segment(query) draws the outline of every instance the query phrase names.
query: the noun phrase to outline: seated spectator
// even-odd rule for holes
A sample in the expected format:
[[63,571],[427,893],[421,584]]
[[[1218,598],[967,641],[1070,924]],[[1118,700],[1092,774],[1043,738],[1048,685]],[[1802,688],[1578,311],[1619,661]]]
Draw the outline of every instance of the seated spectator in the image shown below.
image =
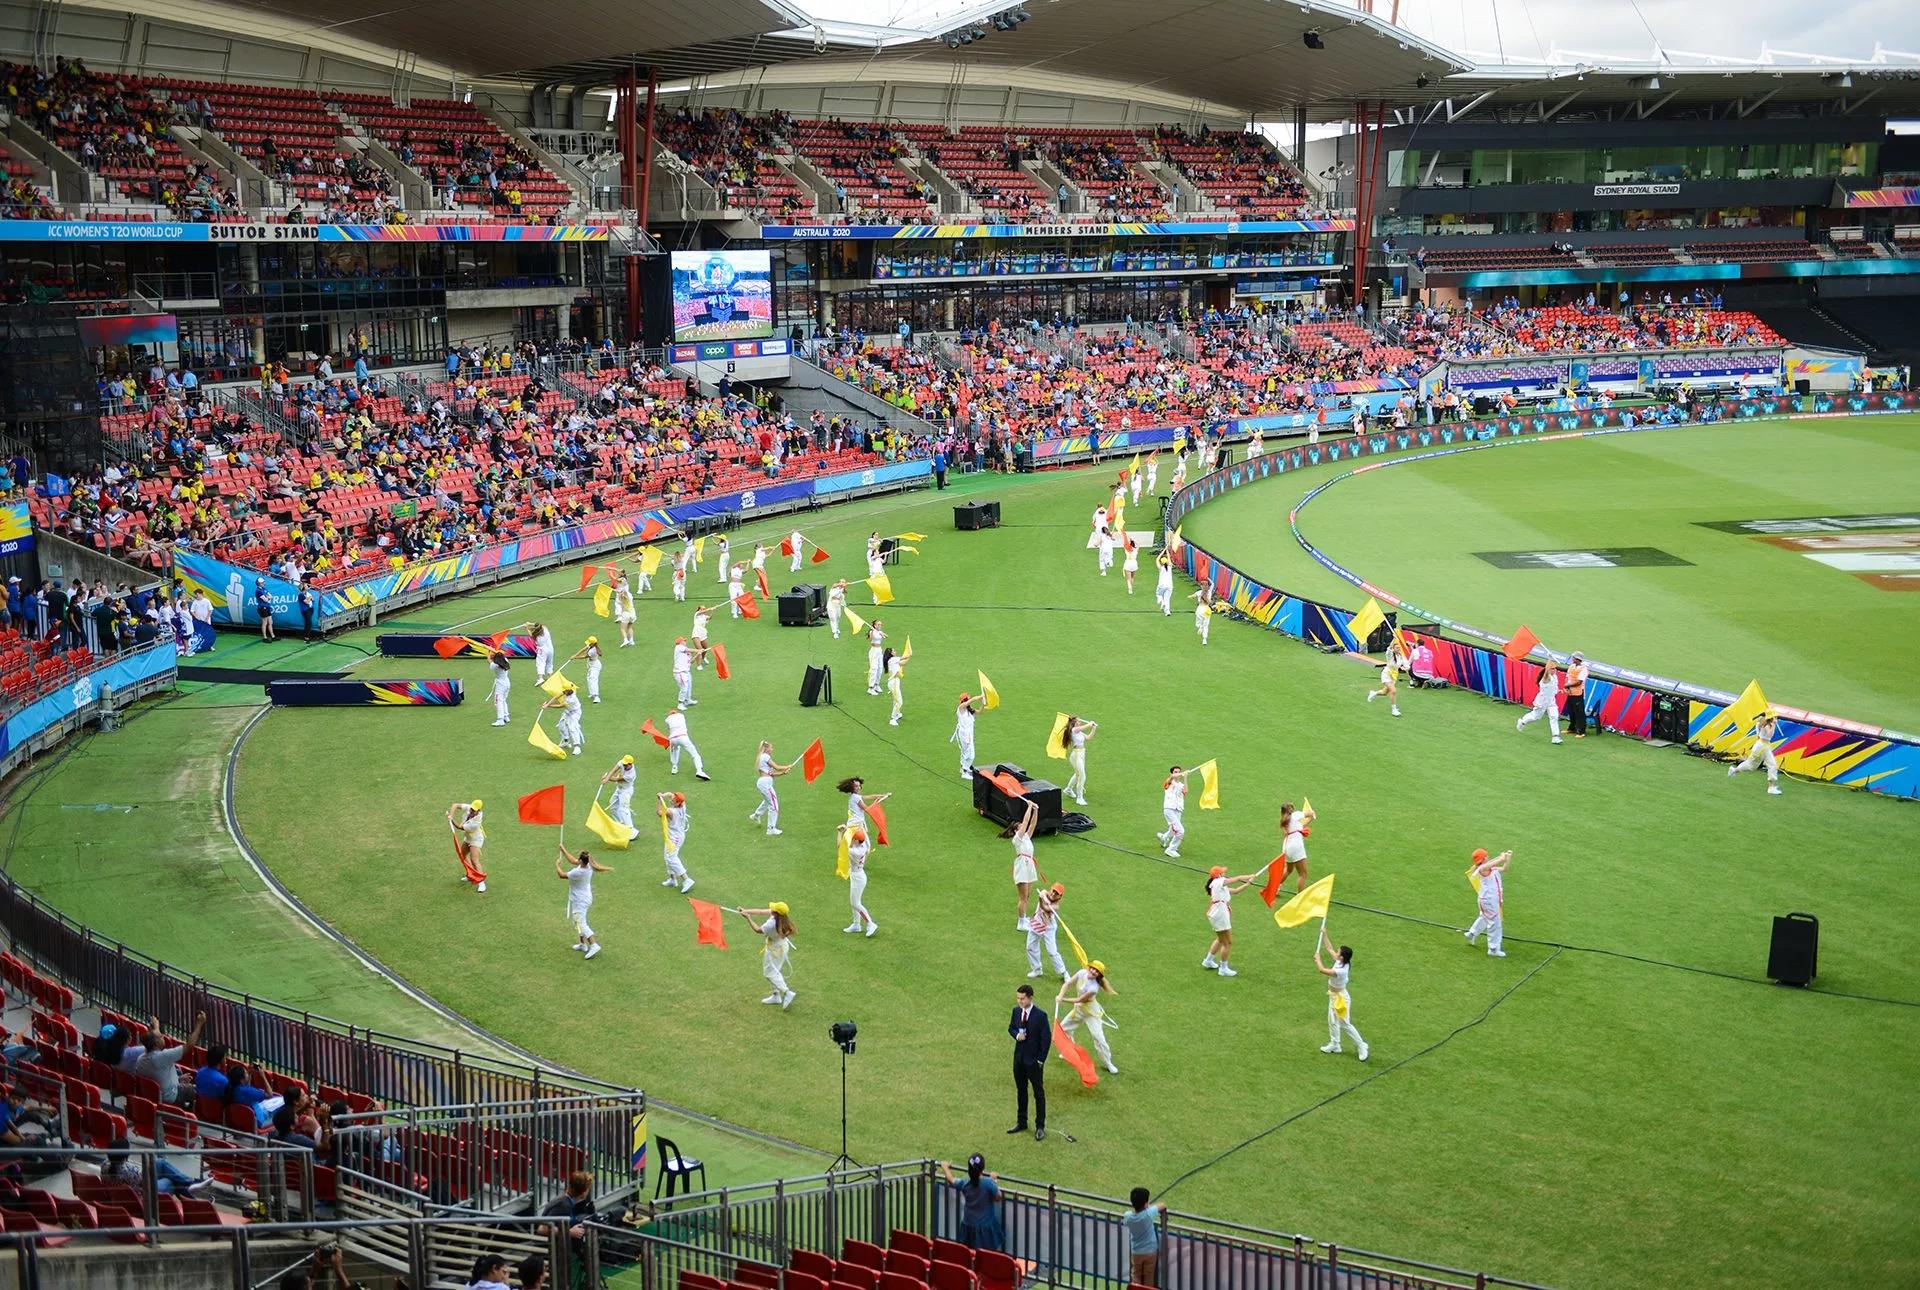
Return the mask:
[[28,1031],[23,1030],[13,1034],[10,1041],[0,1048],[0,1058],[8,1065],[23,1061],[37,1063],[41,1060],[41,1054],[31,1041]]
[[517,1267],[516,1272],[522,1290],[548,1290],[548,1266],[546,1256],[536,1254],[525,1257]]
[[499,1255],[482,1255],[476,1259],[467,1290],[513,1290],[506,1281],[508,1261]]
[[299,1113],[293,1102],[283,1101],[282,1105],[272,1113],[272,1130],[269,1136],[275,1142],[301,1147],[311,1151],[318,1149],[319,1144],[316,1138],[298,1130]]
[[[213,1183],[211,1178],[193,1178],[171,1164],[162,1155],[155,1153],[151,1157],[156,1189],[161,1194],[196,1194]],[[142,1157],[134,1153],[128,1140],[123,1137],[114,1140],[110,1147],[109,1168],[106,1177],[111,1181],[132,1186],[137,1190],[143,1186]]]
[[[585,1247],[585,1224],[595,1216],[595,1208],[591,1199],[592,1175],[586,1171],[575,1171],[569,1175],[566,1192],[548,1205],[542,1212],[545,1216],[564,1218],[566,1231],[575,1259],[584,1265]],[[536,1229],[543,1237],[549,1234],[550,1229],[543,1227]]]
[[206,1050],[202,1066],[196,1070],[193,1081],[196,1098],[223,1099],[229,1083],[226,1075],[228,1050],[224,1044],[216,1044]]
[[285,1103],[283,1098],[269,1094],[263,1089],[249,1083],[247,1069],[238,1062],[230,1064],[226,1073],[228,1083],[222,1098],[224,1104],[251,1107],[258,1127],[263,1127],[270,1123],[273,1115]]
[[124,1028],[109,1023],[101,1027],[94,1046],[94,1058],[115,1069],[131,1073],[137,1061],[144,1052],[143,1046],[129,1044],[130,1036]]
[[190,1105],[196,1095],[195,1087],[189,1082],[183,1089],[177,1067],[190,1048],[197,1045],[205,1026],[206,1016],[204,1011],[197,1014],[191,1030],[181,1044],[169,1046],[164,1041],[157,1018],[153,1018],[151,1027],[144,1037],[145,1050],[134,1065],[134,1073],[153,1079],[159,1087],[159,1101],[165,1104]]

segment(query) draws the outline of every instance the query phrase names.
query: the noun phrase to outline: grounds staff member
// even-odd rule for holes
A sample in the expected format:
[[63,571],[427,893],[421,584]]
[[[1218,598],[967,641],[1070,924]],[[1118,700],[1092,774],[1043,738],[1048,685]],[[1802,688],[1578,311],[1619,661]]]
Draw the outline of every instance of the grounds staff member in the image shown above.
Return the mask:
[[1051,1019],[1047,1011],[1035,1007],[1032,987],[1024,984],[1018,987],[1007,1033],[1014,1039],[1014,1075],[1017,1099],[1017,1121],[1007,1132],[1013,1134],[1025,1131],[1028,1126],[1028,1090],[1031,1085],[1035,1109],[1033,1128],[1035,1140],[1045,1139],[1046,1101],[1044,1086],[1044,1073],[1051,1046]]

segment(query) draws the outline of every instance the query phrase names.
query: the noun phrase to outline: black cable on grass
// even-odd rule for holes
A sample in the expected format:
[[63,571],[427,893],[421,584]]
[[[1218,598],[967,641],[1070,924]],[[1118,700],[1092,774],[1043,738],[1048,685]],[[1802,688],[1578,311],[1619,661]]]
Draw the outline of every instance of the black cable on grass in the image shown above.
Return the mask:
[[1154,1199],[1161,1200],[1187,1180],[1213,1167],[1239,1151],[1257,1143],[1315,1112],[1439,1049],[1460,1035],[1486,1021],[1497,1008],[1561,954],[1564,950],[1556,949],[1552,955],[1538,963],[1494,1000],[1477,1016],[1461,1024],[1431,1044],[1304,1108],[1185,1171],[1159,1191]]

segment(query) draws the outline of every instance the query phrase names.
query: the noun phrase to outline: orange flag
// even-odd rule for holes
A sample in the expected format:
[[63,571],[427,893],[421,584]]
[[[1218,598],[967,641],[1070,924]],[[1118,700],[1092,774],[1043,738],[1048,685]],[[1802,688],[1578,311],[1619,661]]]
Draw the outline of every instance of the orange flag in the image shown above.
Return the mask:
[[731,674],[723,644],[715,642],[709,646],[710,651],[714,656],[717,678],[723,681],[730,679]]
[[1522,623],[1514,636],[1503,648],[1503,653],[1510,662],[1518,662],[1526,657],[1540,642],[1536,635]]
[[1269,864],[1267,879],[1260,893],[1261,899],[1271,910],[1276,904],[1285,870],[1282,857],[1277,857]]
[[792,539],[789,537],[781,540],[779,549],[781,556],[791,557],[793,553],[792,544]]
[[554,785],[518,798],[518,817],[521,823],[535,825],[562,825],[564,817],[564,785]]
[[804,751],[802,761],[803,774],[805,782],[812,783],[825,771],[825,757],[821,740],[817,738]]
[[670,740],[656,728],[650,718],[645,718],[641,728],[642,733],[647,735],[655,741],[660,747],[665,748],[669,746]]
[[1098,1078],[1091,1055],[1069,1036],[1057,1018],[1052,1021],[1054,1048],[1061,1056],[1079,1075],[1083,1085],[1090,1088],[1097,1085]]
[[762,598],[771,598],[768,582],[764,568],[755,571],[759,593]]
[[590,564],[582,567],[579,590],[584,591],[603,570],[601,566]]
[[450,660],[465,650],[468,646],[469,642],[463,638],[453,637],[443,637],[435,640],[433,647],[437,655],[444,660]]
[[875,840],[880,847],[890,845],[887,833],[887,823],[885,813],[880,803],[869,803],[862,808],[875,825]]
[[743,591],[734,601],[741,611],[741,617],[748,619],[757,619],[761,616],[757,600],[751,591]]
[[648,542],[664,530],[665,526],[658,520],[652,517],[646,517],[639,536],[642,542]]
[[688,902],[696,914],[697,924],[696,944],[711,944],[723,950],[727,949],[723,928],[724,910],[716,904],[688,897]]
[[816,564],[825,562],[830,558],[827,552],[816,544],[810,559],[812,563]]

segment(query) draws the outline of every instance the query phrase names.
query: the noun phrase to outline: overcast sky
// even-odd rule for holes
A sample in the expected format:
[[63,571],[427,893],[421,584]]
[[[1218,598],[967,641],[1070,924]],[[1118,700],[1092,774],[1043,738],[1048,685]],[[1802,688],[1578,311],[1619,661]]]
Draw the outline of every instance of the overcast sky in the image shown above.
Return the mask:
[[[1401,0],[1401,24],[1445,47],[1496,57],[1503,46],[1509,60],[1536,61],[1552,49],[1645,57],[1657,41],[1667,49],[1745,58],[1757,58],[1763,48],[1865,60],[1872,54],[1876,41],[1893,51],[1920,52],[1920,2],[1912,0],[1636,0],[1488,0]],[[880,23],[917,20],[969,7],[967,0],[796,0],[804,8],[820,17]],[[1029,8],[1040,9],[1048,0],[1028,0]],[[1375,0],[1385,13],[1393,0]]]

